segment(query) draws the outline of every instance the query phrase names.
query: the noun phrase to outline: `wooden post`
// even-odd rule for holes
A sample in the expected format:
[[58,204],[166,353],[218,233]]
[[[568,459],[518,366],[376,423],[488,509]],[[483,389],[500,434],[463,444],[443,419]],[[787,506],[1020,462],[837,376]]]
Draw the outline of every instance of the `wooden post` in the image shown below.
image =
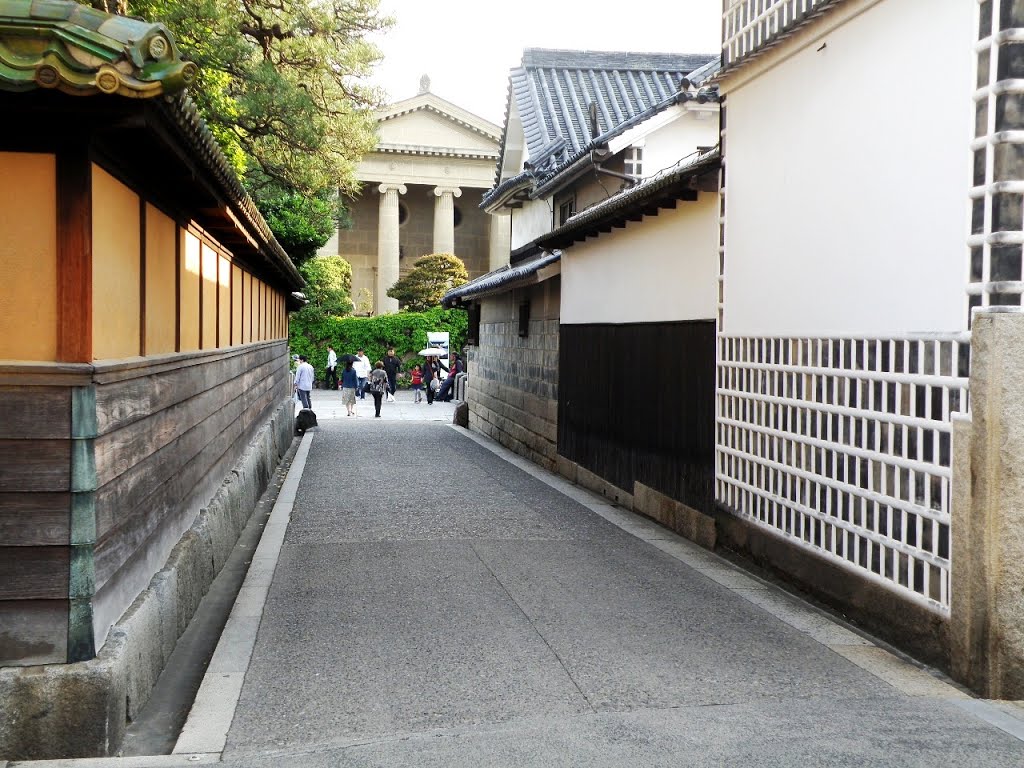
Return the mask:
[[57,362],[91,363],[93,358],[92,331],[92,198],[91,158],[86,144],[63,147],[56,155],[57,193],[57,291],[58,305]]

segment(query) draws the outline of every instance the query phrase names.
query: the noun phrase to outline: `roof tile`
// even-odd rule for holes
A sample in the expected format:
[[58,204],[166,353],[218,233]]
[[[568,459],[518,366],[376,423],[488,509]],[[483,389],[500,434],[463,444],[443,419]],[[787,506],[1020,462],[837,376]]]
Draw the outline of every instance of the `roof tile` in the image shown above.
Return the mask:
[[594,139],[589,121],[589,104],[597,105],[597,135],[605,134],[627,121],[665,101],[679,90],[681,80],[693,71],[704,67],[717,58],[717,54],[688,54],[582,51],[529,48],[523,52],[522,65],[510,72],[510,110],[514,101],[523,125],[529,158],[539,158],[553,141],[564,140],[563,149],[544,157],[548,166],[555,167],[568,160]]

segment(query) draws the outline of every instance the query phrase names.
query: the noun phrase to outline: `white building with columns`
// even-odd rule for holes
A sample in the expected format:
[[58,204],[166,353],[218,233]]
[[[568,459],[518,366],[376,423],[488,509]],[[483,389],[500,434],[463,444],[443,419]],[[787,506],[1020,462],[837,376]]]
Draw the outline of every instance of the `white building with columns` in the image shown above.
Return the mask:
[[423,76],[418,96],[395,103],[377,115],[379,140],[376,150],[363,158],[357,169],[357,177],[363,184],[361,195],[348,203],[352,222],[323,247],[319,255],[342,255],[353,267],[353,298],[358,313],[369,298],[376,314],[398,311],[398,302],[388,297],[386,292],[423,255],[444,252],[453,253],[465,263],[471,279],[509,262],[510,218],[488,216],[479,207],[483,193],[492,187],[501,134],[499,127],[429,92],[429,79]]

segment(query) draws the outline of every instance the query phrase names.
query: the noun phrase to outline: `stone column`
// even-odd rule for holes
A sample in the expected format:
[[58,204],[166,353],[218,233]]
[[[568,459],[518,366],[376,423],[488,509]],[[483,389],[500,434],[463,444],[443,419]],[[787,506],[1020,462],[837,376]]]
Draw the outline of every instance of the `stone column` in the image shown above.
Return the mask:
[[407,190],[406,185],[382,184],[377,188],[380,195],[379,209],[378,250],[376,289],[376,314],[394,313],[398,311],[398,301],[387,296],[387,292],[399,278],[399,194],[405,194]]
[[493,271],[509,264],[511,244],[511,215],[491,214],[489,220],[489,252],[488,271]]
[[975,315],[972,334],[970,387],[971,415],[954,421],[951,541],[951,604],[950,627],[951,665],[954,678],[990,699],[1024,699],[1024,532],[1024,352],[1024,314],[983,312]]
[[436,197],[434,214],[433,253],[455,253],[454,222],[454,198],[460,197],[462,193],[461,189],[454,187],[438,187],[433,190]]

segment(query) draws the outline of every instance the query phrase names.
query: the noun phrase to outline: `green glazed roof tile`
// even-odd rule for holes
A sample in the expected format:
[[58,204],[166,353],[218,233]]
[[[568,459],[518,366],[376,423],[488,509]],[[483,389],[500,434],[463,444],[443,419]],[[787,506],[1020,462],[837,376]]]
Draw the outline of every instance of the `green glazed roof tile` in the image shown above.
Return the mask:
[[182,59],[170,33],[163,25],[105,13],[69,0],[0,0],[0,90],[24,91],[36,88],[51,88],[78,95],[87,95],[99,92],[139,98],[147,98],[181,91],[194,80],[198,72],[196,65]]

